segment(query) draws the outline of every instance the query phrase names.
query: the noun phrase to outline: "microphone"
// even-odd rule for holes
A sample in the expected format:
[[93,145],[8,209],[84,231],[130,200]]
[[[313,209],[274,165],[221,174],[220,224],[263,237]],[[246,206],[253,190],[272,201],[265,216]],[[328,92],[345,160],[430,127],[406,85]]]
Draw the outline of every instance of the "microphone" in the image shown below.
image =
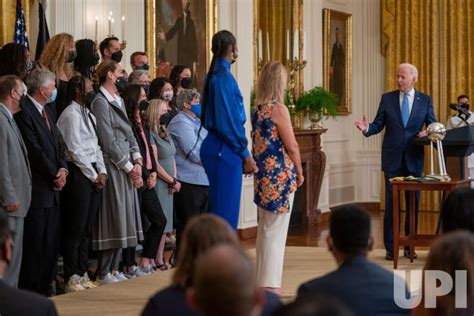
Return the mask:
[[459,105],[455,103],[451,103],[450,105],[449,103],[449,108],[456,111],[460,111],[460,107]]

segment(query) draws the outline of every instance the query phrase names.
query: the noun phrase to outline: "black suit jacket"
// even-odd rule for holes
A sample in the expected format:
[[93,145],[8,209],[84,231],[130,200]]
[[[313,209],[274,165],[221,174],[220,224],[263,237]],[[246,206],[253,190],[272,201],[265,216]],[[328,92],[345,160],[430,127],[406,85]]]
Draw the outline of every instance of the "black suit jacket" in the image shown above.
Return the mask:
[[31,208],[48,208],[59,204],[59,192],[54,190],[54,182],[58,170],[62,168],[67,169],[67,164],[65,160],[63,147],[60,142],[60,133],[53,121],[53,114],[48,107],[45,107],[51,128],[50,132],[42,116],[29,97],[23,98],[20,112],[16,113],[14,117],[21,133],[28,151],[28,157],[30,162],[32,175],[32,197]]
[[30,292],[13,288],[7,285],[2,281],[0,279],[0,315],[5,316],[27,315],[32,316],[53,316],[57,315],[54,303],[50,300],[35,293]]
[[152,169],[148,170],[146,167],[146,151],[145,144],[143,140],[139,131],[134,127],[133,126],[133,131],[139,147],[140,153],[143,159],[142,174],[143,181],[146,183],[146,181],[152,172],[157,172],[157,167],[156,162],[151,145],[151,141],[150,132],[148,129],[144,129],[146,139],[147,139],[148,144],[148,148],[151,160],[152,165]]
[[347,306],[353,312],[355,316],[404,315],[410,315],[411,311],[399,308],[394,301],[394,274],[373,263],[369,262],[365,256],[358,256],[346,261],[337,270],[319,278],[312,280],[301,285],[298,290],[298,297],[302,296],[323,294],[335,297]]

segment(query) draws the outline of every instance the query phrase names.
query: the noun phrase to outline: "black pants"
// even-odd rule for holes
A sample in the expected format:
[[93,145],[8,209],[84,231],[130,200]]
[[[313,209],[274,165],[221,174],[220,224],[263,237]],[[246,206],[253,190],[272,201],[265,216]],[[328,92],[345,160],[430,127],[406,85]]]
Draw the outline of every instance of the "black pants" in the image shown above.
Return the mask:
[[[145,239],[143,245],[142,257],[152,259],[156,257],[159,245],[167,222],[157,195],[155,189],[144,189],[138,191],[138,196],[140,203],[140,207],[142,214],[144,214],[150,224],[145,234]],[[130,247],[123,250],[123,262],[126,267],[135,265],[135,247]]]
[[95,222],[101,199],[101,193],[96,190],[92,182],[86,177],[82,173],[79,168],[72,164],[68,164],[69,175],[67,183],[63,191],[62,200],[62,229],[62,251],[64,262],[64,277],[66,281],[74,274],[82,276],[87,271],[88,265],[88,248],[93,226]]
[[176,242],[175,259],[177,259],[178,251],[181,238],[186,225],[193,216],[199,215],[208,212],[208,186],[198,185],[181,182],[181,187],[180,191],[174,194],[174,205],[176,216]]
[[19,287],[42,294],[46,296],[50,294],[50,286],[55,277],[58,250],[59,222],[59,208],[56,206],[48,208],[30,208],[24,222],[23,254],[19,280]]

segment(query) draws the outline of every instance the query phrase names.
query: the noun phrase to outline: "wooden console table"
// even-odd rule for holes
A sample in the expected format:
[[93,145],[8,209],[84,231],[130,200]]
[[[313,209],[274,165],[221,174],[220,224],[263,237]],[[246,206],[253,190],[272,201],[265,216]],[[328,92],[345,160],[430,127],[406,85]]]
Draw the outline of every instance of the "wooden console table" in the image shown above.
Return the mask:
[[313,224],[318,222],[321,211],[318,207],[319,198],[326,164],[326,155],[321,149],[321,135],[327,131],[327,129],[315,129],[313,130],[295,130],[296,139],[299,146],[302,163],[303,165],[305,181],[303,185],[305,194],[304,199],[304,209],[302,222],[305,224],[309,223]]
[[[438,191],[449,192],[458,188],[470,188],[470,180],[457,180],[459,181],[439,182],[434,182],[396,181],[392,182],[393,206],[393,249],[394,269],[397,268],[400,246],[410,246],[410,261],[413,262],[413,257],[415,246],[430,246],[436,235],[417,235],[415,228],[415,191]],[[409,214],[409,222],[410,232],[408,236],[400,237],[399,219],[400,215],[399,208],[399,199],[401,191],[409,191],[410,203],[408,212]]]

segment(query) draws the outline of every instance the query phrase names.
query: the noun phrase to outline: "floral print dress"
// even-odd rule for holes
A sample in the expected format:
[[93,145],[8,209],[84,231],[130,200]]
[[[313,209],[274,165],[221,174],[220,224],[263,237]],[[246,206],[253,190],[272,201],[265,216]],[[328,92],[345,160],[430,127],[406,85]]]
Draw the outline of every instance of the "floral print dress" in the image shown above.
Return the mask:
[[275,100],[269,104],[260,105],[252,112],[252,130],[253,148],[252,153],[259,170],[254,176],[254,201],[259,208],[275,213],[287,213],[289,210],[289,195],[297,190],[295,167],[293,162],[286,152],[278,131],[277,127],[273,122],[271,117],[274,106],[278,104]]

